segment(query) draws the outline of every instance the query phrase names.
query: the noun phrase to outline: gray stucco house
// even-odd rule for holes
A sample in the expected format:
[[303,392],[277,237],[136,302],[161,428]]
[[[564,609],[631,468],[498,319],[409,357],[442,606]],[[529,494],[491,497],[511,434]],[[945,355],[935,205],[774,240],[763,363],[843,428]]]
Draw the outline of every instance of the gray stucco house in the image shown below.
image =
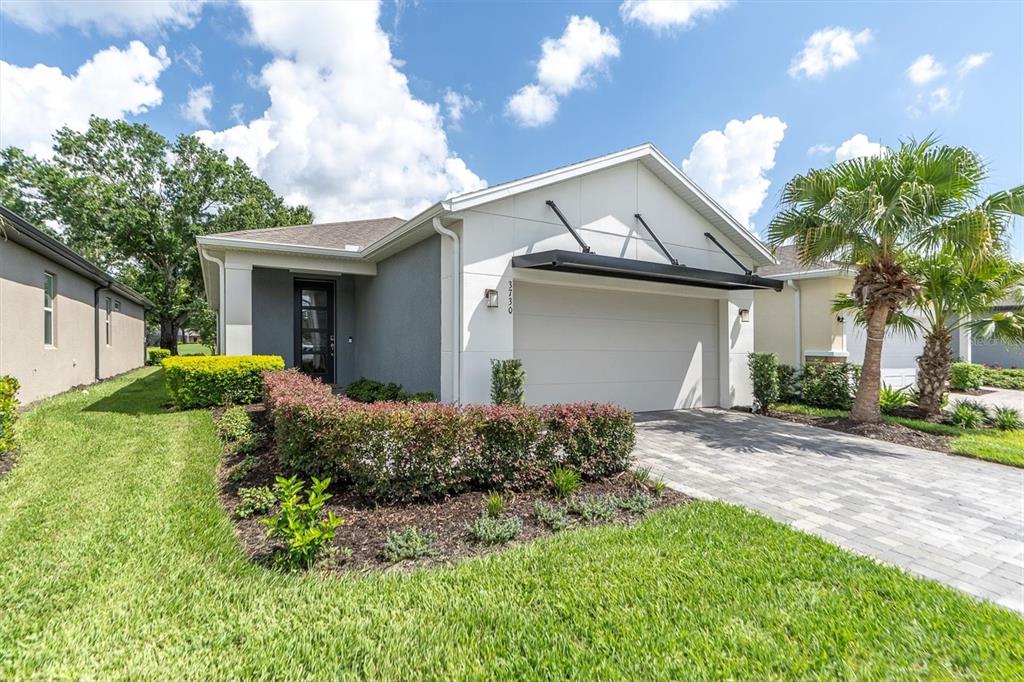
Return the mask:
[[72,250],[5,207],[0,205],[0,373],[15,376],[20,384],[19,400],[26,403],[137,368],[145,362],[145,309],[153,304]]
[[488,403],[491,359],[520,357],[527,373],[526,398],[531,404],[579,400],[616,402],[636,411],[750,403],[747,355],[753,348],[754,290],[780,290],[784,282],[752,274],[755,267],[776,262],[765,246],[654,147],[646,144],[436,202],[410,219],[390,218],[265,229],[198,237],[207,299],[219,315],[221,351],[228,354],[271,353],[331,384],[345,384],[361,376],[403,384],[409,391],[431,391],[447,402]]

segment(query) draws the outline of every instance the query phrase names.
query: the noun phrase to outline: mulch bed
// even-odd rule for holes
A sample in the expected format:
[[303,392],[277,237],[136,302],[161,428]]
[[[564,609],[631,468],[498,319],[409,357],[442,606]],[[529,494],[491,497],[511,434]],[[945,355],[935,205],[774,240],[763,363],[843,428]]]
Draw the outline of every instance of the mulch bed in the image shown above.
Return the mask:
[[[429,503],[376,504],[362,499],[340,485],[332,485],[329,491],[333,496],[326,504],[323,513],[331,512],[344,519],[344,524],[336,529],[334,541],[338,550],[333,568],[340,571],[383,569],[402,570],[451,564],[466,558],[502,550],[510,545],[484,546],[473,543],[467,535],[466,526],[480,516],[484,508],[485,491],[467,492]],[[227,453],[217,473],[221,501],[234,520],[237,534],[247,554],[256,562],[269,565],[280,543],[267,537],[267,527],[258,521],[267,515],[238,519],[233,512],[239,503],[238,490],[243,487],[273,486],[276,476],[292,475],[278,461],[272,440],[268,438],[265,446],[252,455],[256,461],[255,467],[241,480],[231,480],[230,472],[244,457]],[[392,565],[380,556],[388,534],[410,526],[434,533],[437,556]],[[539,489],[504,493],[506,508],[502,516],[517,515],[522,521],[522,534],[512,544],[522,544],[554,533],[535,519],[533,511],[534,502],[539,499],[556,502],[548,490]],[[577,494],[630,496],[639,489],[630,474],[626,472],[605,480],[585,482]],[[653,510],[687,503],[689,497],[667,488],[655,501]],[[638,522],[640,516],[617,509],[614,516],[609,522],[590,525],[625,524]],[[266,429],[262,405],[247,407],[258,428]],[[571,517],[571,528],[588,525],[578,518]],[[214,416],[218,418],[221,410],[215,410]]]
[[954,437],[924,432],[897,424],[883,422],[868,424],[855,422],[847,418],[823,417],[792,413],[772,410],[768,416],[792,422],[806,424],[883,441],[946,453],[950,453],[950,445]]

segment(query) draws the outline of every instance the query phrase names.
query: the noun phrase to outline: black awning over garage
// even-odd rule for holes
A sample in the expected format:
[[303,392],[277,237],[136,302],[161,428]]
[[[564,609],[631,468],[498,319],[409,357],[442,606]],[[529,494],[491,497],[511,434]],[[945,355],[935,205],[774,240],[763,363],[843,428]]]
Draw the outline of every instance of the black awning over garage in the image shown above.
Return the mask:
[[781,291],[784,281],[739,273],[733,273],[631,259],[559,250],[550,250],[513,257],[512,264],[514,268],[545,270],[674,284],[727,290],[770,289]]

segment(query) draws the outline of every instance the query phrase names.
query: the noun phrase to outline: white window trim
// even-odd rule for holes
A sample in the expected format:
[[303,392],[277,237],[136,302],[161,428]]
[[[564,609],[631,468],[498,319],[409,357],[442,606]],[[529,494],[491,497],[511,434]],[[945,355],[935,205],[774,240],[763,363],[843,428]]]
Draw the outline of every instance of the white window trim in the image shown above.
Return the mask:
[[105,297],[105,334],[106,346],[109,347],[112,345],[112,298],[108,296],[109,297]]
[[[44,344],[44,348],[49,349],[56,348],[56,333],[57,329],[56,320],[57,277],[55,273],[48,271],[44,271],[44,298],[43,307],[44,333],[43,338]],[[50,300],[48,307],[46,303],[46,283],[48,279],[50,283]],[[49,312],[49,325],[47,325],[46,318],[46,312]],[[46,342],[46,334],[49,331],[50,342]]]

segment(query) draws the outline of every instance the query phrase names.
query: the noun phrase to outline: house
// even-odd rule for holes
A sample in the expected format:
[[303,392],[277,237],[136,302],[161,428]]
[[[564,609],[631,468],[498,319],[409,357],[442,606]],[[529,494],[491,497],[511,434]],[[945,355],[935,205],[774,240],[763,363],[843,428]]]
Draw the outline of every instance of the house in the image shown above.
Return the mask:
[[[754,292],[755,308],[763,311],[754,332],[754,346],[757,351],[774,353],[782,363],[796,366],[815,361],[844,361],[863,364],[866,332],[862,326],[856,325],[852,316],[833,312],[831,303],[840,293],[851,293],[854,279],[852,273],[834,262],[820,263],[808,266],[801,265],[794,246],[784,245],[776,249],[777,264],[758,267],[758,275],[786,281],[782,292]],[[916,383],[916,361],[924,346],[919,334],[911,336],[892,330],[887,335],[883,345],[882,362],[882,381],[894,387],[910,386]],[[762,314],[765,309],[771,309],[772,315]]]
[[20,382],[19,400],[26,403],[140,367],[145,360],[145,334],[144,313],[150,302],[77,253],[31,224],[4,206],[0,206],[0,373],[14,376]]
[[447,402],[488,403],[491,360],[515,357],[524,362],[527,402],[612,401],[637,411],[750,403],[747,353],[754,348],[755,291],[782,288],[783,281],[753,275],[753,268],[775,262],[766,247],[654,147],[646,144],[437,202],[410,219],[389,218],[255,230],[198,237],[207,299],[219,315],[221,350],[227,354],[272,353],[327,382],[343,385],[360,376],[403,384],[409,391],[431,391]]
[[[952,347],[954,357],[963,361],[976,363],[992,367],[1013,368],[1024,368],[1024,346],[1008,345],[1004,342],[990,339],[980,339],[963,332],[953,338]],[[1008,297],[999,302],[991,311],[995,313],[1004,312],[1011,312],[1017,315],[1022,314],[1022,304],[1016,297]]]

